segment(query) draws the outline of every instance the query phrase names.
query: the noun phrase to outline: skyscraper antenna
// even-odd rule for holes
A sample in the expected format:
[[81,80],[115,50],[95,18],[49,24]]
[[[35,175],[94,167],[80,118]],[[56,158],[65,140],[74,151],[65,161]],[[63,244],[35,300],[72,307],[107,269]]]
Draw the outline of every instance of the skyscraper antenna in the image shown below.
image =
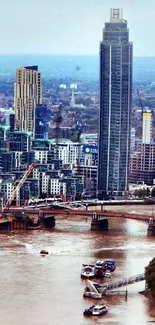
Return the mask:
[[123,9],[121,8],[122,9],[116,8],[111,8],[110,11],[110,22],[121,22],[123,19]]

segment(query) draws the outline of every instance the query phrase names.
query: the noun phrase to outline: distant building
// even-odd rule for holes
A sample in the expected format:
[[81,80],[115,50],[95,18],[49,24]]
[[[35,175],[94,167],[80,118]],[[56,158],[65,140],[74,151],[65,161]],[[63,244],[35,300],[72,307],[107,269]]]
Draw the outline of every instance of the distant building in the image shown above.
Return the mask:
[[14,127],[15,113],[13,109],[8,109],[0,108],[0,124],[5,126],[9,127],[11,131],[14,131]]
[[152,142],[152,113],[150,112],[144,112],[143,115],[143,125],[142,140],[143,143],[148,143],[148,144]]
[[31,150],[31,142],[32,132],[20,131],[9,132],[9,145],[10,151],[27,151],[27,152]]
[[131,107],[132,85],[132,44],[129,40],[129,31],[127,27],[127,21],[123,19],[121,10],[117,9],[111,9],[110,22],[106,23],[103,32],[103,40],[100,46],[100,119],[99,142],[98,184],[98,191],[102,198],[103,197],[109,195],[122,197],[128,189],[129,163],[130,141],[130,117]]
[[29,66],[25,67],[17,68],[16,73],[15,96],[15,129],[21,131],[28,131],[32,132],[34,137],[35,127],[35,113],[36,105],[41,104],[42,102],[41,76],[41,74],[38,70],[38,66]]
[[0,125],[0,152],[4,152],[9,150],[9,142],[8,140],[9,128],[10,130],[9,126],[6,126]]
[[43,104],[39,104],[41,105],[37,105],[35,111],[35,138],[38,139],[46,139],[48,136],[48,114],[47,105]]
[[135,149],[135,128],[131,128],[130,144],[130,153],[134,153]]
[[81,143],[87,145],[85,144],[92,145],[96,145],[94,146],[98,145],[98,134],[96,133],[92,133],[90,134],[86,133],[82,133],[80,139],[81,137]]
[[72,94],[70,102],[70,107],[73,108],[76,106],[75,101],[75,97],[74,88],[72,88]]
[[143,182],[148,185],[153,185],[153,182],[155,178],[155,145],[154,143],[148,144],[139,143],[137,147],[138,151],[133,154],[131,154],[130,161],[130,182],[132,183]]

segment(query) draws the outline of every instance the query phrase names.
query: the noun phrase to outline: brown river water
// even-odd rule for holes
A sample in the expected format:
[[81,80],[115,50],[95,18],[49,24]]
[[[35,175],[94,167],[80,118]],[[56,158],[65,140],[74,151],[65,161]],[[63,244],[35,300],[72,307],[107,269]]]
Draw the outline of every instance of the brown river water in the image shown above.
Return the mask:
[[[139,325],[155,323],[155,304],[143,295],[137,292],[143,290],[145,285],[144,281],[128,286],[128,297],[126,301],[124,296],[113,296],[105,297],[101,300],[83,298],[83,293],[86,281],[80,279],[80,274],[82,263],[94,263],[99,259],[112,258],[116,260],[117,267],[108,281],[113,281],[144,272],[144,268],[155,255],[155,237],[147,237],[147,224],[135,220],[119,219],[110,220],[110,231],[106,232],[96,232],[90,230],[90,220],[71,220],[67,219],[63,220],[56,220],[56,228],[51,230],[21,231],[15,231],[11,233],[0,233],[0,321],[0,325],[82,325],[101,324],[112,325],[116,324],[129,325]],[[98,317],[83,317],[83,311],[93,303],[100,303],[103,301],[108,307],[108,314]],[[112,209],[120,210],[136,211],[153,214],[153,210],[151,206],[124,206],[120,207],[112,207]],[[39,255],[40,249],[47,249],[50,254],[44,257]],[[100,283],[107,281],[103,278]]]

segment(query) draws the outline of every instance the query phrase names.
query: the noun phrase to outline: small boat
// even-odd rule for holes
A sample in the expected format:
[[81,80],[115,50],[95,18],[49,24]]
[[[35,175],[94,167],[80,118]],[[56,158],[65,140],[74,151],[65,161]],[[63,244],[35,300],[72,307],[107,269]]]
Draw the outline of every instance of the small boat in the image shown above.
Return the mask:
[[109,272],[113,272],[114,271],[116,267],[115,260],[109,259],[107,260],[98,260],[95,265],[95,270],[98,270],[99,269],[104,271],[104,273],[107,269],[111,271]]
[[81,277],[82,278],[93,278],[94,276],[94,265],[92,264],[82,264]]
[[109,259],[111,260],[105,260],[103,267],[104,271],[108,269],[112,272],[115,270],[116,266],[115,260]]
[[105,277],[110,278],[111,276],[111,272],[108,268],[105,272]]
[[97,304],[99,305],[93,305],[91,306],[87,309],[85,309],[83,314],[85,315],[83,316],[99,316],[104,314],[107,313],[108,309],[106,305],[102,304]]
[[104,262],[103,260],[98,260],[100,261],[97,261],[95,265],[94,270],[95,277],[104,277],[105,273],[103,268]]
[[92,315],[93,309],[95,306],[96,305],[94,305],[90,306],[87,310],[86,308],[83,313],[85,317],[86,316]]
[[48,251],[44,250],[41,250],[40,253],[40,255],[48,255],[49,254]]
[[94,306],[92,313],[93,316],[99,316],[104,314],[107,313],[108,309],[106,305],[102,304],[101,304]]

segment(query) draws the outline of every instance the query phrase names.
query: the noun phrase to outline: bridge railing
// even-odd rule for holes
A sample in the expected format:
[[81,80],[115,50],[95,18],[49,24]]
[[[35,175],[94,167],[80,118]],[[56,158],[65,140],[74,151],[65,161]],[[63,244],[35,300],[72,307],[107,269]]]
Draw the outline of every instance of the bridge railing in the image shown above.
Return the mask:
[[105,290],[112,289],[128,285],[129,284],[131,284],[142,281],[145,279],[144,274],[139,274],[128,278],[122,279],[118,281],[109,283],[106,283],[100,286]]

